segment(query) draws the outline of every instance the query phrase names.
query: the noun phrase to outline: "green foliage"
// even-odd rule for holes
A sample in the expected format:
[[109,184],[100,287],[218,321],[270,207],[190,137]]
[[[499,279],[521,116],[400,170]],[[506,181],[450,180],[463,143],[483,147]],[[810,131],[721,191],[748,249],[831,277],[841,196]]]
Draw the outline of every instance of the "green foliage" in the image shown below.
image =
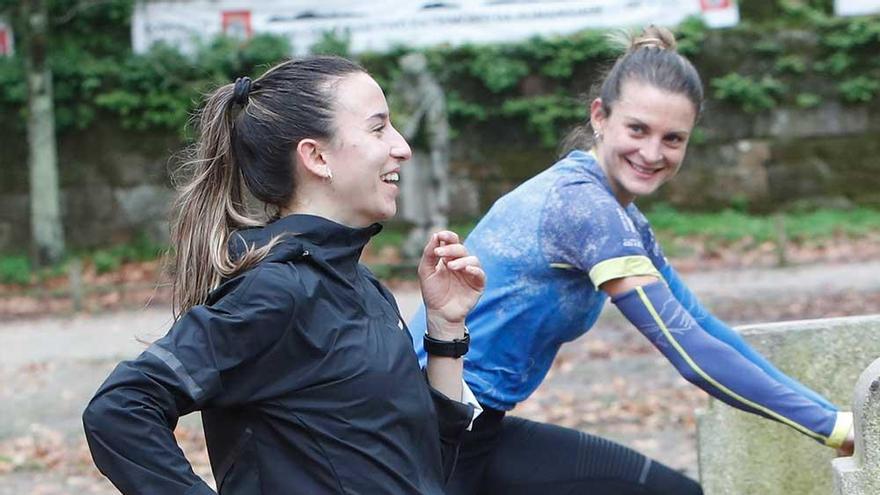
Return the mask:
[[115,58],[123,57],[130,53],[131,19],[136,0],[108,0],[96,1],[72,0],[49,0],[50,33],[51,51],[59,53],[87,53],[94,57],[102,58],[106,57]]
[[[56,113],[55,119],[59,128],[86,128],[94,118],[96,108],[89,101],[113,61],[129,52],[130,19],[134,0],[109,0],[102,2],[83,2],[79,0],[55,0],[48,2],[50,51],[49,62],[54,74],[54,81]],[[22,55],[26,45],[18,38],[16,56],[0,61],[0,107],[8,114],[23,114],[23,108],[27,98],[27,92]],[[17,2],[3,1],[0,5],[0,11],[13,25],[17,35],[21,36],[24,31],[24,20],[19,18],[21,11]],[[13,126],[23,131],[24,119],[17,119]]]
[[[97,267],[102,266],[108,267],[113,266],[118,266],[126,262],[136,262],[153,260],[161,256],[166,247],[154,242],[146,235],[140,234],[130,242],[116,245],[108,248],[95,251],[90,255],[86,255],[86,258],[91,258]],[[103,271],[98,268],[99,273]]]
[[104,274],[118,269],[122,263],[122,258],[109,250],[102,250],[94,253],[91,258],[92,261],[98,274]]
[[823,38],[824,45],[834,50],[841,51],[851,51],[857,49],[876,48],[880,43],[880,22],[874,17],[856,17],[847,22],[837,22],[834,26]]
[[763,39],[754,44],[753,49],[757,54],[767,56],[774,56],[779,54],[783,52],[783,47],[777,40],[773,39]]
[[515,88],[521,79],[530,73],[530,68],[526,61],[513,57],[501,46],[490,46],[483,49],[475,49],[473,58],[468,67],[470,74],[478,79],[493,93],[499,93]]
[[876,231],[880,225],[880,211],[864,208],[859,208],[851,210],[844,210],[822,209],[796,214],[790,214],[785,217],[786,230],[791,237],[798,239],[818,239],[830,237],[840,234],[856,237],[863,236]]
[[786,0],[779,2],[782,10],[780,19],[788,25],[814,25],[821,24],[827,21],[828,15],[832,12],[832,8],[827,3],[818,1],[798,1]]
[[375,252],[379,252],[389,247],[400,248],[405,242],[407,235],[407,231],[402,224],[391,224],[393,225],[385,226],[381,232],[370,240],[370,247]]
[[[258,35],[244,42],[222,37],[200,46],[193,57],[183,56],[175,48],[159,44],[144,55],[132,54],[130,46],[131,18],[135,0],[103,0],[97,3],[78,0],[49,0],[50,34],[49,63],[52,68],[56,125],[59,131],[88,128],[98,118],[118,118],[124,128],[143,130],[150,129],[182,129],[201,93],[243,75],[254,75],[267,66],[289,56],[291,50],[288,40],[277,36]],[[0,106],[6,114],[23,112],[27,96],[21,49],[15,57],[0,60]],[[10,15],[14,25],[21,25],[15,2],[0,1],[0,11]],[[23,131],[22,118],[15,124]]]
[[13,107],[20,108],[27,100],[27,96],[28,92],[25,80],[24,67],[20,58],[16,57],[0,57],[0,105],[6,108]]
[[258,34],[249,39],[245,40],[221,36],[200,47],[190,63],[197,73],[210,75],[212,82],[221,83],[231,82],[234,78],[246,75],[256,77],[271,65],[289,56],[291,52],[291,47],[288,40],[280,36],[268,34]]
[[835,76],[845,76],[844,80],[837,86],[839,96],[845,101],[851,103],[867,103],[874,100],[880,89],[877,82],[880,77],[880,60],[876,57],[880,50],[880,23],[876,17],[854,17],[847,19],[830,19],[820,27],[820,45],[824,51],[823,58],[815,64],[816,70]]
[[[592,78],[599,74],[599,66],[613,60],[619,50],[609,40],[603,31],[585,31],[571,36],[536,38],[520,43],[485,45],[442,46],[424,50],[430,68],[446,91],[447,111],[455,134],[489,123],[505,122],[508,127],[519,128],[531,135],[536,134],[538,144],[547,148],[555,147],[560,134],[567,128],[586,118],[586,112],[575,96],[587,91]],[[393,88],[391,82],[399,72],[398,60],[407,50],[400,49],[386,55],[366,54],[360,61],[386,89]],[[388,91],[393,101],[393,90]]]
[[528,59],[533,59],[540,68],[539,73],[550,78],[565,80],[573,76],[578,66],[584,62],[614,58],[619,50],[612,44],[604,33],[597,31],[584,31],[571,36],[547,38],[534,38],[528,42],[520,45],[518,49],[522,52],[522,56]]
[[880,82],[874,79],[869,78],[865,76],[860,76],[844,81],[837,87],[842,97],[848,103],[870,102],[880,90]]
[[813,93],[804,92],[806,93],[801,93],[796,96],[796,105],[801,108],[805,109],[817,107],[821,102],[822,100],[820,96]]
[[[92,264],[98,274],[114,271],[127,262],[139,262],[155,260],[163,255],[168,247],[155,243],[143,234],[139,234],[129,242],[108,247],[75,254]],[[48,278],[60,276],[66,273],[66,266],[69,260],[64,260],[59,264],[37,271],[32,266],[27,256],[19,255],[0,256],[0,284],[19,284],[24,285]]]
[[678,52],[685,56],[691,58],[699,54],[702,46],[706,40],[708,27],[700,16],[691,16],[680,23],[676,30],[676,36],[678,44]]
[[[254,75],[292,53],[288,40],[277,36],[259,35],[247,41],[221,37],[202,44],[193,55],[183,55],[173,47],[159,44],[143,55],[130,53],[130,18],[135,0],[108,0],[96,3],[73,0],[50,0],[54,31],[50,56],[55,78],[56,123],[60,131],[88,128],[97,119],[116,119],[123,128],[138,130],[176,130],[180,133],[202,95],[243,75]],[[856,103],[872,101],[878,93],[875,81],[880,80],[880,22],[871,17],[835,18],[828,15],[827,0],[770,3],[767,28],[744,24],[733,30],[709,30],[698,17],[687,19],[676,28],[680,53],[693,58],[709,84],[707,94],[753,114],[787,104],[810,109],[824,99],[839,98]],[[535,135],[540,146],[551,148],[562,131],[585,118],[584,108],[573,99],[586,93],[620,52],[603,31],[587,30],[573,35],[535,38],[523,42],[488,45],[440,46],[424,50],[430,67],[445,90],[453,135],[485,131],[491,134],[502,128]],[[22,115],[27,94],[21,58],[0,59],[0,107],[6,115]],[[399,72],[399,57],[411,49],[400,47],[383,54],[363,54],[359,58],[393,99],[392,83]],[[310,49],[313,53],[349,55],[350,33],[330,30]],[[743,52],[736,67],[714,68],[712,54],[700,52],[709,43]],[[816,33],[792,43],[778,33],[778,27],[795,26],[802,32]],[[816,86],[812,71],[844,81],[836,87]],[[23,132],[23,119],[14,118],[10,124]],[[16,1],[0,0],[0,6],[15,7]],[[756,40],[743,45],[738,38]]]
[[775,108],[778,104],[778,100],[785,92],[785,84],[770,76],[764,76],[759,80],[736,73],[731,73],[721,77],[711,80],[711,85],[714,90],[715,98],[738,105],[747,112],[754,113]]
[[[375,252],[379,252],[387,248],[400,249],[403,245],[409,234],[409,225],[403,222],[387,224],[380,233],[371,239],[370,243],[371,249]],[[448,229],[458,234],[463,239],[467,237],[476,225],[476,220],[459,221],[451,222]]]
[[[877,80],[880,76],[880,62],[876,55],[880,50],[880,22],[871,17],[840,18],[831,16],[830,3],[824,0],[805,0],[793,1],[781,0],[757,9],[775,13],[761,18],[761,24],[745,23],[734,29],[728,37],[712,31],[712,36],[721,36],[726,44],[736,47],[737,38],[756,38],[750,49],[754,57],[746,57],[728,74],[718,74],[708,78],[713,97],[752,113],[768,110],[783,105],[794,105],[800,108],[813,108],[825,99],[844,99],[851,102],[867,103],[877,95],[866,79]],[[823,82],[831,77],[846,82],[836,88]],[[789,30],[787,34],[779,33],[781,29]]]
[[0,283],[9,284],[26,284],[31,281],[32,271],[31,265],[29,259],[25,256],[8,256],[4,257],[0,257]]
[[705,130],[701,127],[698,124],[692,131],[689,139],[689,143],[693,145],[698,145],[706,143],[708,139]]
[[853,56],[844,52],[835,52],[828,56],[826,59],[818,61],[814,66],[818,72],[824,72],[833,75],[839,75],[855,66],[855,60]]
[[[121,71],[116,74],[115,84],[94,98],[95,106],[118,116],[124,128],[142,130],[153,128],[162,128],[171,129],[178,128],[185,121],[190,110],[193,90],[186,82],[187,77],[195,74],[187,74],[186,70],[190,65],[187,59],[167,45],[159,44],[146,54],[133,57],[125,61]],[[167,72],[167,67],[177,67],[177,74],[172,75]]]
[[488,119],[489,115],[489,110],[484,106],[476,102],[465,100],[456,90],[451,90],[446,94],[447,108],[447,112],[463,120],[484,121]]
[[98,274],[102,274],[116,270],[125,263],[148,261],[160,258],[167,248],[150,240],[145,234],[139,234],[132,241],[81,254],[85,260],[90,260]]
[[321,38],[309,48],[310,53],[317,55],[334,55],[342,57],[350,57],[351,34],[350,31],[329,30],[322,33]]
[[820,209],[812,211],[780,213],[773,215],[754,215],[731,209],[715,213],[700,213],[680,212],[665,204],[657,204],[646,214],[658,235],[673,236],[699,236],[719,242],[731,242],[743,239],[751,239],[755,242],[774,241],[778,234],[778,220],[774,217],[781,217],[788,237],[796,241],[824,239],[839,235],[858,237],[878,232],[880,228],[880,211],[862,208],[850,210]]
[[553,94],[527,98],[510,99],[504,102],[500,112],[504,116],[524,118],[528,125],[529,130],[536,132],[544,146],[549,148],[554,146],[560,141],[559,130],[569,127],[575,123],[586,119],[586,109],[573,98],[564,94]]
[[94,107],[118,117],[124,128],[142,130],[161,128],[182,130],[199,96],[220,85],[230,83],[237,77],[245,75],[256,76],[272,64],[288,56],[290,52],[289,42],[281,37],[269,35],[258,35],[246,41],[223,37],[217,38],[199,47],[195,56],[190,58],[171,47],[161,43],[154,46],[146,54],[132,55],[104,74],[102,90],[93,96]]
[[775,67],[775,71],[798,75],[806,72],[807,68],[807,62],[801,55],[787,55],[781,57],[776,60]]
[[715,213],[692,213],[680,212],[667,205],[660,204],[655,206],[646,214],[655,231],[670,233],[676,236],[704,236],[708,238],[728,242],[746,237],[761,238],[770,238],[773,230],[766,230],[770,227],[764,219],[731,209]]

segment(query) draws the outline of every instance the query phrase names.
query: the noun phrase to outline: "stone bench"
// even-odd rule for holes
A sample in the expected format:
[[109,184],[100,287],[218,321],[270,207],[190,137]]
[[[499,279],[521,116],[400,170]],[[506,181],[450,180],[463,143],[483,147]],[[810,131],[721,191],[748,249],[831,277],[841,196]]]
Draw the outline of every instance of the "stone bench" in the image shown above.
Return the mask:
[[[830,464],[836,453],[786,426],[735,409],[712,399],[708,410],[698,415],[698,429],[700,478],[706,495],[829,495],[834,483]],[[865,316],[753,325],[739,329],[745,339],[783,371],[823,395],[843,409],[848,410],[854,385],[862,371],[880,356],[880,315]],[[880,491],[854,492],[880,495]]]
[[880,359],[876,359],[861,375],[854,390],[853,405],[855,425],[856,447],[854,456],[834,459],[832,463],[835,495],[880,495]]

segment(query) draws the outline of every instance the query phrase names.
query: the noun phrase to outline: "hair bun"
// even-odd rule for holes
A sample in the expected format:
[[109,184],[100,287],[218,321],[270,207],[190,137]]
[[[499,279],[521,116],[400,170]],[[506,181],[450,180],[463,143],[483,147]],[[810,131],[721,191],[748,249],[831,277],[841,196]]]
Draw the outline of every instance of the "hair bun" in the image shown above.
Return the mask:
[[671,31],[665,28],[651,25],[644,29],[642,33],[638,36],[633,37],[630,43],[629,52],[635,51],[641,48],[649,48],[654,47],[663,50],[667,50],[676,51],[677,43],[674,36]]

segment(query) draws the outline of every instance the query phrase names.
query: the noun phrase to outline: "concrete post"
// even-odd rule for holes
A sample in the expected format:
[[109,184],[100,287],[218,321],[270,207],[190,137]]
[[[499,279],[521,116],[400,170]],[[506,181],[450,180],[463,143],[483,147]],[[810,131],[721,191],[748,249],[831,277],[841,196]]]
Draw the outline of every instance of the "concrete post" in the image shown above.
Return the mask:
[[880,493],[880,359],[876,359],[860,376],[854,389],[853,404],[855,431],[855,454],[851,457],[833,459],[832,464],[835,495],[875,495]]

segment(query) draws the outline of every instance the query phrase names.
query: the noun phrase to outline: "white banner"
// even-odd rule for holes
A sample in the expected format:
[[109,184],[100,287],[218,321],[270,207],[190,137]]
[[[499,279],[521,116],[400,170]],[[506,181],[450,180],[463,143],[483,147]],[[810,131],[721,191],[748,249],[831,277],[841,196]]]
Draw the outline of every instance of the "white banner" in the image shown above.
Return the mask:
[[862,15],[876,14],[880,12],[880,0],[835,0],[834,5],[835,14],[843,16]]
[[247,37],[255,33],[271,33],[285,36],[291,40],[296,53],[304,53],[328,31],[350,34],[352,51],[382,51],[397,45],[415,46],[514,41],[538,35],[568,34],[585,29],[652,25],[673,26],[691,15],[702,15],[709,25],[718,27],[734,25],[740,20],[734,0],[465,0],[454,2],[395,0],[324,0],[318,4],[313,0],[259,0],[247,2],[237,0],[146,1],[137,4],[132,22],[133,49],[142,52],[161,39],[190,52],[198,40],[206,40],[223,33],[234,36]]

